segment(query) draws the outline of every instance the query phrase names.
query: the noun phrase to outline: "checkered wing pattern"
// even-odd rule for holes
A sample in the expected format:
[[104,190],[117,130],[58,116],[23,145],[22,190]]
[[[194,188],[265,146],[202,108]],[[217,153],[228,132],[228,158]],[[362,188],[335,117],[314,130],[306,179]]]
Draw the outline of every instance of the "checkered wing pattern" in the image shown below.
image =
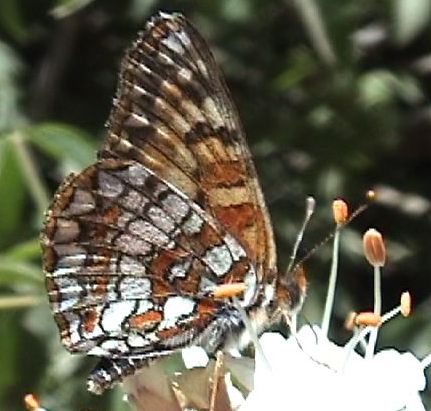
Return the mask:
[[143,365],[149,359],[164,355],[192,343],[200,344],[211,353],[222,347],[229,333],[242,322],[228,299],[214,298],[212,292],[220,284],[244,282],[248,285],[240,303],[247,309],[258,303],[260,284],[273,282],[275,274],[275,250],[272,231],[256,175],[237,115],[228,94],[223,79],[205,42],[196,31],[181,15],[160,13],[151,20],[123,59],[117,94],[110,117],[108,135],[99,153],[99,161],[77,175],[69,177],[59,189],[48,212],[42,243],[48,293],[63,344],[72,352],[82,352],[102,357],[102,361],[90,377],[90,389],[99,393]]

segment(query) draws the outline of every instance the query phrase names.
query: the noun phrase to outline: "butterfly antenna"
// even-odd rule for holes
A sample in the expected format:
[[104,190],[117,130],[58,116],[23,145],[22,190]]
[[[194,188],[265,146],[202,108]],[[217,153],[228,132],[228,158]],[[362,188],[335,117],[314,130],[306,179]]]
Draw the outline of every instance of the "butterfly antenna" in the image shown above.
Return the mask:
[[304,233],[307,226],[314,212],[316,203],[313,197],[309,196],[306,200],[306,207],[304,219],[300,230],[297,236],[292,252],[286,272],[290,273],[294,265],[297,253],[300,245],[303,239]]
[[[370,203],[376,199],[376,194],[373,190],[369,190],[366,194],[366,200],[368,201],[362,204],[355,210],[351,214],[345,223],[341,225],[337,225],[336,229],[329,234],[309,251],[307,253],[303,258],[293,266],[292,257],[288,268],[292,270],[287,272],[294,272],[298,268],[313,255],[314,255],[317,250],[334,238],[336,231],[344,227],[349,224],[359,215],[367,209],[370,205]],[[303,231],[302,229],[298,237],[303,235]],[[298,240],[297,238],[298,247],[301,240],[300,239],[298,244]],[[294,248],[295,253],[298,250]],[[304,220],[305,226],[306,224],[306,220]],[[294,258],[295,256],[293,253],[292,255]],[[305,228],[303,223],[303,229]]]

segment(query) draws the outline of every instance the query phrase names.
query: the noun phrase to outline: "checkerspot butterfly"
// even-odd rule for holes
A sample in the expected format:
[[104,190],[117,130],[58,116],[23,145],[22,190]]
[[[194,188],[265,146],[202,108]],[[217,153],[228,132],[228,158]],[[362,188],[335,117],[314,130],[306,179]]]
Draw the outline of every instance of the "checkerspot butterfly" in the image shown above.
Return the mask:
[[201,345],[209,354],[246,340],[245,325],[237,308],[230,297],[216,297],[214,291],[223,284],[245,283],[245,291],[237,298],[259,333],[279,319],[281,312],[290,313],[299,306],[305,291],[304,280],[290,273],[278,274],[272,227],[236,110],[230,98],[222,76],[206,43],[192,25],[180,14],[159,13],[149,21],[123,59],[117,93],[109,119],[107,136],[98,154],[98,161],[78,174],[70,176],[59,188],[47,213],[46,224],[41,238],[49,299],[64,346],[71,352],[99,356],[101,360],[89,378],[89,390],[100,393],[145,365],[149,360],[169,354],[191,344]]

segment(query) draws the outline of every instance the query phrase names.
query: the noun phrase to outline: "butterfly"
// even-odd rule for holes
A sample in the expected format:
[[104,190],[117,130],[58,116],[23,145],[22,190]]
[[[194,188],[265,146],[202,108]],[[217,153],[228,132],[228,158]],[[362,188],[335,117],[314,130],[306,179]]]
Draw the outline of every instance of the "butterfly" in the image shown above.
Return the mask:
[[[282,313],[292,313],[300,307],[306,288],[304,276],[277,271],[273,230],[241,124],[223,78],[207,45],[195,28],[179,13],[159,13],[150,19],[122,60],[117,92],[109,119],[107,133],[96,162],[78,174],[69,176],[59,188],[48,211],[41,240],[48,295],[63,345],[72,353],[83,353],[101,358],[88,379],[89,391],[100,394],[154,359],[167,355],[190,345],[200,345],[211,355],[228,347],[247,344],[247,334],[238,303],[259,333],[279,319]],[[217,295],[214,291],[227,284],[244,284],[243,293],[235,298]]]

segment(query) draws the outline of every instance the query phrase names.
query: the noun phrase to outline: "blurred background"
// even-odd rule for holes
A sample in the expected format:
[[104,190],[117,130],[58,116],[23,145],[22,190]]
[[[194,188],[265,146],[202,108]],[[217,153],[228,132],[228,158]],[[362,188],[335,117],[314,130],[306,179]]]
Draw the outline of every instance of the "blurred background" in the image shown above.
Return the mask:
[[[183,12],[207,39],[224,73],[241,115],[275,227],[281,270],[286,266],[304,212],[306,195],[313,195],[317,201],[316,214],[306,233],[300,252],[303,256],[333,230],[331,201],[342,196],[353,209],[364,202],[364,193],[371,187],[378,191],[378,200],[342,232],[341,264],[330,334],[340,344],[350,338],[342,323],[349,310],[370,310],[373,306],[373,274],[362,253],[362,233],[371,226],[383,232],[390,255],[382,279],[384,313],[398,304],[401,291],[410,290],[415,304],[413,315],[407,319],[396,318],[381,330],[378,346],[410,350],[421,359],[431,351],[431,48],[430,0],[224,0],[212,1],[104,0],[0,0],[0,410],[24,410],[22,399],[27,391],[39,394],[48,410],[126,410],[118,389],[99,399],[85,392],[85,377],[94,364],[93,359],[71,356],[61,347],[45,293],[38,238],[45,210],[63,177],[92,163],[105,133],[104,124],[110,111],[121,55],[150,15],[159,9]],[[306,263],[310,288],[302,319],[306,323],[320,321],[329,272],[331,243],[321,246]],[[431,406],[431,390],[429,386],[422,397]]]

